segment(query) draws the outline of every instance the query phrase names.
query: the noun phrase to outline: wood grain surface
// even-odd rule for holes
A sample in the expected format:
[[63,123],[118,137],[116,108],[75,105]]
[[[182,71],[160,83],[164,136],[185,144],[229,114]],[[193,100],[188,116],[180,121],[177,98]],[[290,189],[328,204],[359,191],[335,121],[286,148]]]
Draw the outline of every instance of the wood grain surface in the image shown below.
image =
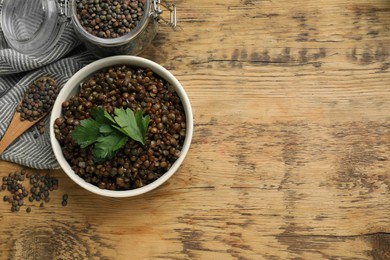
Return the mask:
[[[50,172],[60,180],[59,190],[53,191],[51,201],[41,208],[35,203],[30,214],[25,212],[11,213],[8,204],[0,202],[0,259],[390,259],[390,88],[390,0],[326,0],[322,1],[254,0],[198,1],[172,0],[177,5],[179,30],[173,31],[162,26],[154,42],[141,56],[154,60],[169,69],[182,83],[192,103],[195,123],[193,143],[181,168],[165,185],[143,196],[123,199],[110,199],[92,194],[77,186],[61,170]],[[7,162],[0,162],[1,177],[22,167]],[[69,194],[68,207],[60,206],[63,193]]]

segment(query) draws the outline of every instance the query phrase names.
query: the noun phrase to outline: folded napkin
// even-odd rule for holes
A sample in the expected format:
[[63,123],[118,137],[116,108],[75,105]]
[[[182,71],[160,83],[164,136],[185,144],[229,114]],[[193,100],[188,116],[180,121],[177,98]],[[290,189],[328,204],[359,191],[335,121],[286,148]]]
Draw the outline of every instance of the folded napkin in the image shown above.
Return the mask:
[[[49,52],[39,56],[28,56],[9,48],[0,27],[0,138],[3,136],[8,127],[16,108],[22,97],[24,92],[33,81],[42,76],[49,76],[56,80],[58,84],[62,87],[72,75],[87,64],[96,59],[92,54],[85,50],[78,40],[70,24],[65,29],[58,42]],[[29,167],[39,169],[54,169],[59,167],[52,151],[49,138],[49,114],[45,119],[45,130],[43,135],[39,134],[37,128],[34,126],[23,134],[0,155],[0,159],[17,163]]]

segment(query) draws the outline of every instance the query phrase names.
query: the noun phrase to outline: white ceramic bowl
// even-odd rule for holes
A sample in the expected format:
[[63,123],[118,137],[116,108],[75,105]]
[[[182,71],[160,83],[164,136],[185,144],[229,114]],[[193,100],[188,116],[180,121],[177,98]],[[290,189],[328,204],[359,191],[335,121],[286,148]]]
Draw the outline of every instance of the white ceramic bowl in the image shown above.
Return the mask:
[[[152,61],[139,57],[122,55],[124,56],[114,56],[98,60],[86,66],[73,75],[61,90],[56,100],[51,114],[50,125],[50,136],[52,148],[58,162],[65,173],[76,183],[87,190],[99,195],[111,197],[129,197],[139,195],[155,189],[165,182],[176,172],[183,161],[189,149],[193,133],[193,114],[189,99],[184,89],[178,80],[167,70],[160,65]],[[182,102],[185,111],[186,119],[186,135],[180,156],[166,173],[152,183],[136,189],[123,191],[115,191],[102,189],[92,184],[88,183],[74,172],[64,157],[59,143],[55,137],[54,130],[54,123],[55,119],[61,116],[62,110],[62,103],[78,92],[80,83],[97,71],[107,67],[115,66],[116,65],[129,65],[138,67],[149,68],[168,82],[174,87]]]

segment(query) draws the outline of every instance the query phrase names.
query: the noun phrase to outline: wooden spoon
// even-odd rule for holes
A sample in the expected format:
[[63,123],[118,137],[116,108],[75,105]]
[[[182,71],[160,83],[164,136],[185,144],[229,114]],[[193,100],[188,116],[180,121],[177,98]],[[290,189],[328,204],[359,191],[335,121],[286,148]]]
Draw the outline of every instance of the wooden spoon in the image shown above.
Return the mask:
[[14,140],[27,130],[34,125],[44,117],[48,114],[48,112],[44,113],[41,117],[33,121],[26,120],[21,122],[20,113],[16,111],[9,126],[6,132],[2,138],[0,142],[0,154],[1,154],[5,151],[8,146],[12,144]]
[[[26,120],[22,121],[21,118],[21,113],[16,111],[6,132],[0,141],[0,154],[1,154],[5,151],[8,146],[12,144],[16,138],[17,138],[23,133],[42,119],[50,112],[50,110],[45,112],[40,116],[40,117],[32,121],[26,119]],[[38,79],[32,84],[37,84],[38,81],[43,79],[44,80],[50,79],[51,80],[56,84],[57,84],[53,79],[46,77],[42,77]],[[20,103],[20,104],[24,101],[25,96],[24,96]]]

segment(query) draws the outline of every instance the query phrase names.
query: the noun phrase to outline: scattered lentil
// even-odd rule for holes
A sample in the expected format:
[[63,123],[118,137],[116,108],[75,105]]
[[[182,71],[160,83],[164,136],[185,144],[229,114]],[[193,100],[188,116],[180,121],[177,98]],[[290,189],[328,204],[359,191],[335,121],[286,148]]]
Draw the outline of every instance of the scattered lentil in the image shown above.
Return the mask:
[[118,0],[114,1],[110,0],[97,0],[93,1],[79,0],[75,0],[77,18],[81,25],[88,33],[101,38],[116,38],[124,35],[130,33],[130,31],[134,29],[141,20],[144,13],[145,0]]
[[[116,66],[97,72],[81,84],[80,92],[62,104],[62,116],[56,119],[54,125],[55,136],[61,145],[63,155],[77,175],[81,177],[86,181],[102,189],[115,190],[128,190],[138,188],[153,182],[165,173],[179,157],[184,141],[186,130],[186,125],[184,109],[180,99],[173,87],[150,69],[125,66]],[[82,148],[72,140],[71,133],[75,126],[82,120],[89,118],[91,109],[99,106],[103,108],[114,117],[114,108],[129,108],[135,111],[141,109],[151,117],[145,140],[145,145],[130,139],[123,148],[121,148],[113,158],[103,163],[94,162],[92,147]]]
[[68,200],[68,195],[66,194],[64,194],[62,198],[62,206],[67,206]]
[[32,187],[30,188],[31,195],[29,199],[30,200],[34,201],[35,200],[38,202],[42,200],[48,200],[49,196],[49,191],[57,190],[58,186],[58,179],[50,176],[49,174],[41,175],[37,173],[30,176],[30,183]]
[[[3,195],[3,202],[8,202],[11,206],[11,212],[18,212],[21,207],[25,205],[24,200],[27,197],[29,202],[38,201],[44,200],[46,203],[50,201],[49,193],[54,190],[58,189],[58,179],[50,176],[49,174],[42,174],[42,175],[38,173],[32,174],[24,169],[10,173],[6,176],[2,178],[2,187],[5,186],[5,189],[9,191],[11,195]],[[26,187],[23,186],[23,182],[26,178],[29,179],[30,187],[30,191],[28,191]],[[26,209],[27,214],[31,212],[31,208],[29,205]],[[40,206],[43,207],[44,203],[42,202]]]
[[42,135],[45,133],[45,122],[46,121],[42,120],[38,122],[37,127],[39,134]]

